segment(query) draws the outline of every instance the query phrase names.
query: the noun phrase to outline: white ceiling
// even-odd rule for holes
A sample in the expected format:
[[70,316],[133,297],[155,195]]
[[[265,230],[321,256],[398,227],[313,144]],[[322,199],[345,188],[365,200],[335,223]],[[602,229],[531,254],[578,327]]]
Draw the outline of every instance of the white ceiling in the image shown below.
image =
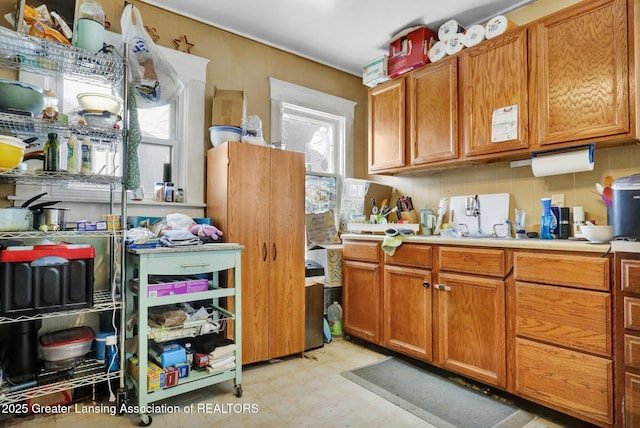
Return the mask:
[[440,25],[451,18],[466,27],[479,22],[483,24],[491,18],[527,4],[534,0],[399,0],[395,1],[377,0],[239,0],[232,1],[212,0],[142,0],[145,2],[295,54],[355,75],[361,75],[363,66],[372,60],[388,52],[388,43],[393,35],[408,27],[419,25],[425,25],[437,32]]

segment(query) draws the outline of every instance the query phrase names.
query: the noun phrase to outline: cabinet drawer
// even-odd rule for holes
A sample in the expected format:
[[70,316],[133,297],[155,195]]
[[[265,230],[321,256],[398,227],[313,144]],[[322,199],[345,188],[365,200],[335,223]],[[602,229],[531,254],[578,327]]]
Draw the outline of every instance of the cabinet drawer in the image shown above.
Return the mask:
[[608,293],[553,286],[516,282],[516,334],[521,337],[526,337],[601,355],[610,357],[612,352],[611,305],[611,295]]
[[610,259],[597,256],[587,256],[563,253],[549,253],[541,254],[537,253],[515,252],[514,274],[516,280],[574,287],[605,291],[610,290]]
[[397,248],[393,256],[386,254],[384,256],[384,262],[387,264],[431,269],[432,265],[432,247],[428,245],[412,244],[403,244]]
[[620,265],[620,270],[621,287],[623,291],[633,292],[640,293],[640,260],[626,259],[622,259]]
[[625,366],[631,367],[636,369],[640,369],[640,337],[636,336],[628,335],[624,335],[624,346]]
[[511,268],[511,263],[508,263],[506,251],[501,249],[483,249],[460,247],[455,247],[441,246],[439,249],[439,258],[440,270],[447,271],[470,273],[501,277],[505,277]]
[[570,350],[535,342],[516,337],[515,359],[516,369],[516,393],[521,396],[578,417],[586,416],[600,422],[611,423],[613,416],[613,392],[612,387],[613,369],[611,360]]
[[640,426],[640,376],[630,373],[625,373],[625,403],[624,405],[625,413],[624,417],[625,427],[636,427]]
[[634,330],[640,331],[640,298],[624,297],[624,328]]
[[235,254],[218,252],[177,252],[177,253],[141,255],[139,263],[147,263],[146,271],[150,274],[163,275],[184,275],[204,273],[229,269],[235,267]]
[[379,250],[380,244],[375,241],[345,241],[343,245],[343,258],[345,259],[363,261],[380,262]]

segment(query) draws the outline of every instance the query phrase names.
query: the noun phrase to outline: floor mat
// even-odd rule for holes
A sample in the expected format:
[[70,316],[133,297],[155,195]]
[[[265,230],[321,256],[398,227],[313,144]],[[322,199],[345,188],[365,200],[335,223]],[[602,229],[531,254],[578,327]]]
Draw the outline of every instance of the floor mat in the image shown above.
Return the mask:
[[346,378],[369,390],[439,428],[520,428],[532,420],[535,416],[509,403],[501,401],[422,369],[397,358],[390,357],[380,362],[340,374]]

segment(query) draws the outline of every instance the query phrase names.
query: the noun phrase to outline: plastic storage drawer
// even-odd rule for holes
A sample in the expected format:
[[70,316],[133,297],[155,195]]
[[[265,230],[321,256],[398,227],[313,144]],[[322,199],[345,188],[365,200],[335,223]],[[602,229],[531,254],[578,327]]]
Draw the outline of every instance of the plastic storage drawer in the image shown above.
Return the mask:
[[11,247],[0,252],[0,279],[1,299],[0,310],[7,315],[18,315],[87,308],[93,306],[94,270],[95,249],[89,245],[73,245],[46,245]]

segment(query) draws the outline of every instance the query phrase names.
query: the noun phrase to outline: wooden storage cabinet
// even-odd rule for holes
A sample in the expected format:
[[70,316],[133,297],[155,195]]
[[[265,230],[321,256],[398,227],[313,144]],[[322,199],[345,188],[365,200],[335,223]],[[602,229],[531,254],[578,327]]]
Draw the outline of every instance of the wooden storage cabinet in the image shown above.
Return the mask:
[[227,242],[237,242],[245,247],[242,253],[244,296],[242,306],[243,364],[304,352],[304,300],[305,296],[304,223],[304,187],[305,173],[303,153],[279,150],[237,142],[226,142],[208,151],[207,164],[207,213],[225,233],[224,238]]
[[382,293],[382,270],[380,264],[380,243],[375,241],[358,241],[344,240],[343,245],[343,330],[348,334],[380,345],[382,339],[381,334],[382,323],[381,319]]
[[617,391],[616,408],[620,409],[616,416],[622,419],[625,427],[640,427],[640,253],[620,253],[616,252],[615,256],[617,271],[618,294],[616,298],[616,306],[620,308],[620,313],[617,320],[618,332],[616,336],[618,345],[617,350],[618,351],[616,381],[616,385],[624,385],[624,390]]
[[556,252],[538,252],[516,251],[514,258],[515,296],[515,391],[518,395],[595,424],[608,425],[614,422],[613,397],[613,302],[610,287],[610,258],[598,255],[560,254]]
[[453,56],[411,73],[407,76],[408,86],[407,94],[409,113],[409,127],[407,144],[409,148],[408,155],[410,160],[407,166],[418,166],[436,162],[458,159],[459,153],[458,120],[458,76],[457,57]]
[[431,247],[426,245],[404,244],[396,250],[393,256],[385,255],[384,260],[383,305],[383,345],[388,348],[425,361],[432,361],[433,350],[432,327],[433,320],[432,309],[432,285],[431,272],[432,260]]
[[537,22],[532,28],[531,54],[533,83],[531,87],[532,113],[532,145],[545,146],[550,144],[598,140],[634,136],[630,134],[632,119],[629,105],[636,102],[630,97],[629,82],[629,59],[633,60],[633,51],[629,52],[627,16],[627,6],[633,7],[633,3],[626,0],[607,0],[582,2]]
[[405,129],[406,111],[405,102],[406,82],[403,77],[370,89],[368,96],[369,117],[368,132],[369,173],[379,173],[405,166]]

